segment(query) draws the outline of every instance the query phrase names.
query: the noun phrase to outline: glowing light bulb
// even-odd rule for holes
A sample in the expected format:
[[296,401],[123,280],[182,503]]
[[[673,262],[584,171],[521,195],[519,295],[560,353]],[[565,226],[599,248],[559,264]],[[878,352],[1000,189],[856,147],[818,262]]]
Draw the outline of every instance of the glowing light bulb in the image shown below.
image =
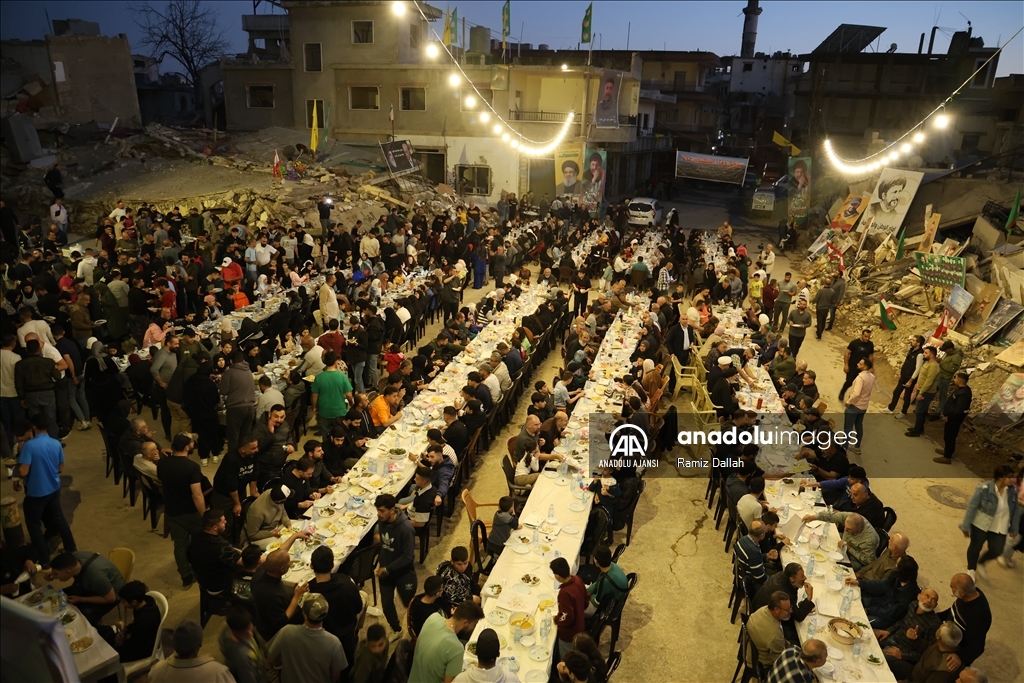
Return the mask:
[[513,140],[510,142],[510,146],[514,149],[518,148],[519,147],[519,143],[517,140]]
[[499,135],[503,132],[503,127],[499,124],[495,124],[493,128],[493,132],[495,135]]
[[453,87],[458,87],[462,81],[460,77],[457,73],[453,73],[448,77],[449,84]]
[[488,122],[490,117],[488,113],[486,112],[481,112],[479,119],[482,123],[484,123]]
[[507,133],[502,134],[502,140],[507,142],[510,140],[510,136],[509,133],[505,132]]
[[906,154],[910,152],[912,148],[910,144],[908,143],[903,143],[900,149],[902,153]]
[[894,151],[889,154],[889,159],[893,160],[894,161],[898,159],[900,154],[896,151]]
[[561,66],[561,70],[564,71],[568,71],[568,64],[563,63]]
[[925,135],[921,132],[916,132],[912,138],[913,142],[919,144],[925,141]]
[[397,16],[403,16],[406,12],[405,3],[400,1],[396,1],[392,3],[392,9],[393,13]]
[[476,103],[476,99],[472,95],[468,95],[463,99],[463,103],[466,108],[471,108],[475,107]]
[[438,57],[440,51],[438,47],[435,43],[431,42],[427,46],[425,51],[428,58],[432,59]]
[[948,126],[949,122],[949,117],[944,114],[940,114],[934,118],[934,123],[935,127],[940,129],[944,129]]

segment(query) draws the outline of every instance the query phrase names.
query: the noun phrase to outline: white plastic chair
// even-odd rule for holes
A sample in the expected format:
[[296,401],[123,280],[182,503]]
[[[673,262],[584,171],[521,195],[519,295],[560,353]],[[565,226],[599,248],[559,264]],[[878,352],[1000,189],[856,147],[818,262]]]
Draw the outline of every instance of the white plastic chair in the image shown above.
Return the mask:
[[138,660],[131,662],[124,663],[123,667],[126,678],[144,671],[148,671],[154,664],[163,658],[162,635],[169,610],[167,599],[163,594],[155,591],[148,591],[147,597],[155,602],[159,610],[161,617],[152,655],[148,658]]

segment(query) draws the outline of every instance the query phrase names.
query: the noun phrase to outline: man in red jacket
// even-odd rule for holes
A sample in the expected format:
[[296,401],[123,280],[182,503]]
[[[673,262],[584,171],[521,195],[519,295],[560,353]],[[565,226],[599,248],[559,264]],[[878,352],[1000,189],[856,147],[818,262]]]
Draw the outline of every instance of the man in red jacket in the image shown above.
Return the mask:
[[573,639],[577,634],[585,631],[585,611],[589,600],[586,586],[581,578],[572,574],[567,560],[561,556],[551,561],[550,567],[556,579],[560,584],[557,597],[558,611],[555,621],[560,657],[564,657],[566,653],[573,649]]

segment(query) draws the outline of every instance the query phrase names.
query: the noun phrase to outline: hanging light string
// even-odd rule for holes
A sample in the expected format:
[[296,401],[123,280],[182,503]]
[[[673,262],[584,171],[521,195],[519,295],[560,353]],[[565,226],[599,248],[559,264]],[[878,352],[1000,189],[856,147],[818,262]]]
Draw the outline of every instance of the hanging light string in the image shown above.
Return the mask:
[[867,175],[897,160],[901,154],[909,154],[913,148],[907,138],[916,144],[923,143],[926,137],[922,129],[927,122],[935,115],[935,127],[944,128],[948,123],[948,117],[942,112],[958,93],[963,89],[980,73],[1024,30],[1023,25],[956,89],[919,122],[894,141],[879,152],[857,160],[845,160],[835,152],[830,139],[826,138],[823,145],[825,153],[832,165],[845,174],[856,175]]
[[489,124],[491,115],[496,121],[491,129],[493,134],[507,143],[510,147],[530,156],[544,156],[554,151],[567,135],[575,119],[575,104],[557,134],[552,138],[546,141],[533,140],[515,129],[505,118],[500,115],[482,95],[437,31],[431,24],[418,0],[412,0],[412,4],[423,19],[427,22],[428,28],[452,62],[459,73],[449,76],[449,83],[454,87],[458,87],[464,79],[474,93],[476,98],[487,109],[479,114],[479,121],[483,124]]

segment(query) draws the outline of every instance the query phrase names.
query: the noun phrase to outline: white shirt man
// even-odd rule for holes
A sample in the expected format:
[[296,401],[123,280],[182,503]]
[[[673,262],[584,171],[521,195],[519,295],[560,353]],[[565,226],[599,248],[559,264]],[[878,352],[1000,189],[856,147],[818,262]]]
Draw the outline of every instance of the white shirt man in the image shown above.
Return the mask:
[[256,245],[255,252],[255,259],[258,267],[266,266],[270,261],[272,257],[277,251],[274,247],[268,244],[261,244]]
[[330,320],[340,320],[340,308],[338,302],[337,296],[333,289],[326,281],[321,287],[318,293],[319,305],[322,316],[322,322],[325,328]]
[[119,202],[117,206],[112,210],[108,216],[111,219],[116,223],[123,217],[126,216],[126,211],[123,206],[123,202]]
[[396,315],[404,326],[411,318],[411,314],[409,310],[405,307],[400,305],[395,311]]
[[294,262],[298,242],[297,238],[290,234],[281,237],[281,244],[286,261],[290,263]]
[[56,202],[50,206],[50,216],[52,221],[58,224],[58,226],[63,232],[67,232],[68,214],[66,207],[62,204]]
[[281,392],[272,386],[267,388],[260,387],[261,393],[257,400],[255,407],[256,420],[260,420],[263,414],[267,412],[273,405],[285,405],[285,401]]
[[[325,366],[322,359],[324,352],[323,347],[316,345],[304,354],[302,363],[299,368],[300,372],[307,376],[316,376],[324,370]],[[283,397],[281,402],[283,405]]]
[[[43,341],[42,355],[46,358],[53,360],[55,364],[59,365],[65,362],[61,353],[54,346],[47,342]],[[60,370],[60,377],[65,378],[65,370]]]
[[94,282],[93,273],[97,263],[97,259],[91,253],[87,253],[86,255],[79,263],[77,271],[77,276],[83,279],[88,286],[93,286]]
[[41,320],[32,320],[23,323],[17,331],[17,335],[19,343],[22,347],[26,346],[26,336],[31,333],[35,333],[40,339],[46,341],[51,345],[55,345],[55,341],[46,322]]
[[0,397],[10,399],[17,399],[17,394],[15,382],[15,364],[20,361],[21,357],[12,350],[6,349],[0,349]]
[[[770,277],[775,264],[776,255],[772,248],[769,246],[761,260],[764,266],[764,269]],[[767,281],[766,277],[764,281]]]
[[368,232],[360,241],[359,248],[361,253],[372,259],[379,257],[380,253],[379,241]]
[[495,374],[489,374],[482,382],[488,389],[495,404],[500,400],[502,394],[501,392],[500,383]]

